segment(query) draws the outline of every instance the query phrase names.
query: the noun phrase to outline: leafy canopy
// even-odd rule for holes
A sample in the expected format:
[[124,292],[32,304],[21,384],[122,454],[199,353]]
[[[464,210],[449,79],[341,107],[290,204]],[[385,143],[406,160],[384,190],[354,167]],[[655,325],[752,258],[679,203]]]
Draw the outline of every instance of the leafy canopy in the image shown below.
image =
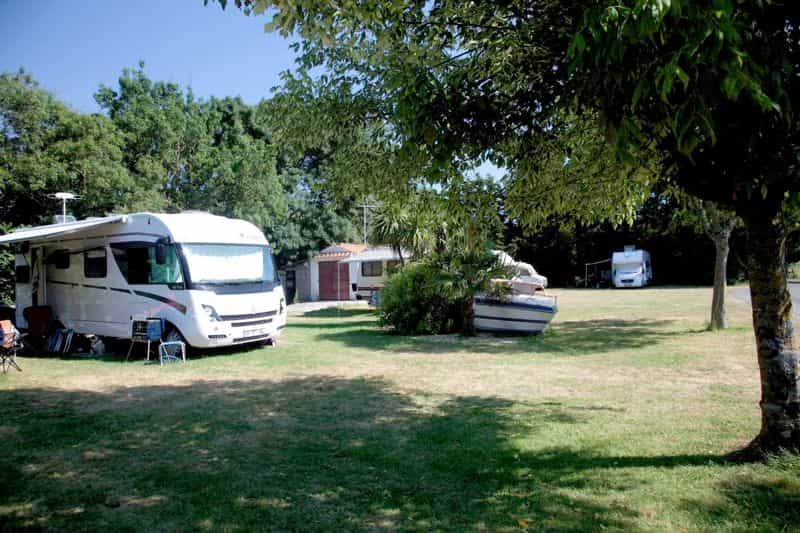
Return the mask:
[[693,194],[735,207],[744,216],[760,211],[776,212],[786,193],[797,189],[797,111],[800,107],[800,45],[800,6],[795,2],[672,1],[603,2],[591,5],[571,43],[572,71],[581,103],[602,110],[620,155],[634,154],[644,138],[655,141],[675,171],[670,174],[679,186]]

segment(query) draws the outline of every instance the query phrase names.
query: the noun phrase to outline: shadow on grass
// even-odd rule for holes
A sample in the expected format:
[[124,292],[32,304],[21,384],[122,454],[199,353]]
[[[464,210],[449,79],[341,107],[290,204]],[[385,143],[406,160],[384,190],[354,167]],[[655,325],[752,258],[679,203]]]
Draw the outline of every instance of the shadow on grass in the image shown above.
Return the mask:
[[705,333],[706,329],[686,330],[668,330],[675,321],[642,319],[633,320],[613,319],[598,319],[596,320],[568,321],[556,323],[548,333],[541,338],[539,346],[547,351],[580,355],[587,355],[615,350],[634,349],[651,345],[676,336]]
[[[597,475],[598,469],[692,466],[719,459],[713,456],[611,457],[565,447],[533,453],[518,449],[509,442],[511,435],[545,433],[564,425],[585,424],[590,412],[552,402],[516,405],[497,398],[456,397],[437,405],[426,397],[413,398],[395,392],[388,383],[375,379],[304,378],[286,381],[198,382],[188,386],[131,387],[107,393],[29,389],[0,392],[4,413],[0,427],[5,452],[0,457],[0,529],[131,529],[138,530],[235,529],[326,530],[403,529],[509,529],[531,524],[543,529],[595,529],[599,526],[625,528],[637,517],[633,509],[608,508],[597,495],[609,488],[609,480]],[[616,477],[621,489],[642,482],[622,473]],[[588,489],[588,493],[569,493],[574,488]]]
[[611,351],[640,348],[658,343],[675,336],[705,332],[705,330],[691,330],[669,331],[673,321],[640,319],[636,320],[605,319],[601,320],[558,322],[542,335],[533,336],[482,334],[471,338],[459,335],[435,336],[407,336],[393,335],[379,329],[375,320],[354,320],[335,322],[310,322],[291,326],[319,330],[316,339],[336,342],[355,348],[401,352],[441,353],[467,351],[474,353],[497,354],[515,354],[544,352],[577,356],[592,355]]
[[326,308],[307,312],[300,315],[304,318],[347,318],[363,316],[377,316],[375,311],[372,309],[356,308],[358,309],[346,308]]
[[683,507],[709,527],[725,530],[789,531],[797,528],[800,523],[800,482],[795,471],[794,475],[789,474],[777,479],[761,479],[746,475],[738,475],[721,483],[713,501],[685,501]]

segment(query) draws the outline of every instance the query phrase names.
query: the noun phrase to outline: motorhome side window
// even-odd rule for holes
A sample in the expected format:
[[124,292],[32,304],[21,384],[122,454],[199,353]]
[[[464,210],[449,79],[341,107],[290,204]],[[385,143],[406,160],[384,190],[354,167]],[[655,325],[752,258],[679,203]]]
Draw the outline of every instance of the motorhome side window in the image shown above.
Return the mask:
[[30,283],[30,266],[26,265],[17,265],[15,268],[16,283],[21,284],[25,284]]
[[362,276],[369,277],[377,277],[381,276],[383,272],[382,263],[381,261],[372,261],[368,262],[362,262]]
[[107,269],[106,250],[102,248],[84,251],[84,274],[86,278],[105,278],[107,274]]
[[50,255],[46,260],[46,263],[53,265],[57,269],[64,270],[69,269],[70,265],[70,255],[68,251],[64,250],[59,250]]
[[118,267],[123,276],[129,284],[174,284],[184,282],[179,262],[173,245],[168,245],[163,264],[158,264],[155,243],[119,243],[111,245],[113,256]]

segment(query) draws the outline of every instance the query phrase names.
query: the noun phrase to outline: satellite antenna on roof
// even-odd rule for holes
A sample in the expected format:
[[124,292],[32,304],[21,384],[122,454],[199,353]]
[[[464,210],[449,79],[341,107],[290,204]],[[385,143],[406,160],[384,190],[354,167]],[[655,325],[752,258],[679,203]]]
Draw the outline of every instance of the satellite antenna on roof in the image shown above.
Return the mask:
[[54,223],[61,224],[75,221],[75,217],[71,216],[70,215],[69,219],[66,213],[66,209],[67,201],[69,201],[81,198],[81,197],[72,193],[66,192],[59,192],[52,194],[48,195],[49,198],[57,199],[62,201],[62,215],[54,215]]

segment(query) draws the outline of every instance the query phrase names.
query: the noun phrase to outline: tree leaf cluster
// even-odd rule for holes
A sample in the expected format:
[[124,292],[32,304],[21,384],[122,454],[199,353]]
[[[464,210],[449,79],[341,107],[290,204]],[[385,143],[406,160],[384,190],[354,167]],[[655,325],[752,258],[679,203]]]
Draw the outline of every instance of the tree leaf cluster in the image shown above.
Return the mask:
[[325,190],[324,179],[314,153],[299,154],[284,149],[270,129],[272,105],[266,100],[250,106],[237,97],[196,100],[191,90],[173,83],[150,80],[141,63],[137,69],[124,69],[115,87],[101,86],[94,96],[103,113],[83,114],[72,110],[38,85],[27,72],[0,74],[0,215],[9,228],[46,223],[59,206],[48,195],[58,191],[70,191],[82,197],[68,207],[79,218],[135,211],[172,212],[193,209],[249,220],[262,228],[273,243],[280,263],[301,260],[328,243],[358,238],[352,197],[336,201]]

